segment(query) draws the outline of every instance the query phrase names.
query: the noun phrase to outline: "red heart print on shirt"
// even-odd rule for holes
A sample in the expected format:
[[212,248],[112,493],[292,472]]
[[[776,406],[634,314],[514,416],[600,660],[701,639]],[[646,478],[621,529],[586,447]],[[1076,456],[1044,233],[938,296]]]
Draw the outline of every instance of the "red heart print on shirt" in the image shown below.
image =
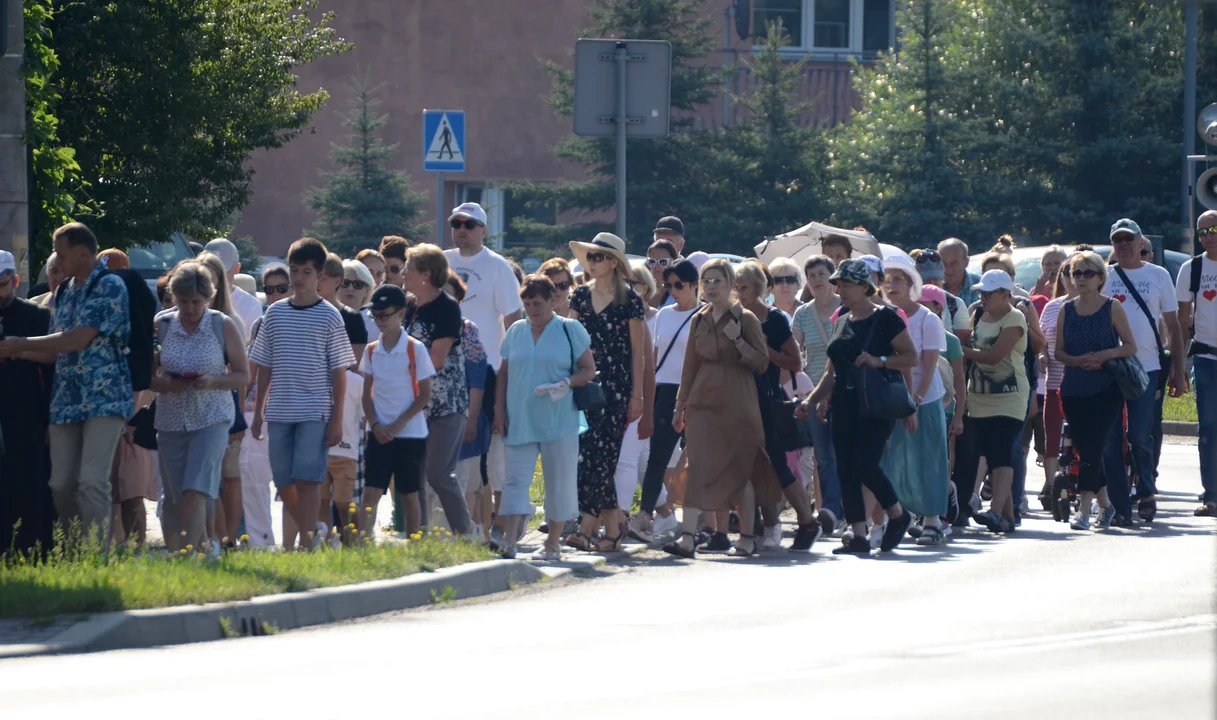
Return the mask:
[[1203,292],[1202,294],[1205,299],[1209,301],[1213,301],[1217,296],[1217,289],[1211,289]]
[[1126,300],[1126,296],[1122,294],[1116,294],[1112,296],[1112,297],[1123,304]]

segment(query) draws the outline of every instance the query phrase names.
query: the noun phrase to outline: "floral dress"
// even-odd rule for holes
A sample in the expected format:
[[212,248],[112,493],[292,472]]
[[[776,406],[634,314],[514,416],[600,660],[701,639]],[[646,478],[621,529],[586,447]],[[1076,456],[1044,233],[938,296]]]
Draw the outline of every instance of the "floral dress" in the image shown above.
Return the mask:
[[633,365],[630,320],[644,318],[644,304],[640,297],[630,289],[625,304],[612,303],[598,313],[594,309],[591,290],[588,286],[580,286],[571,295],[570,307],[578,316],[591,338],[591,350],[607,402],[606,408],[584,412],[588,429],[579,439],[578,488],[580,511],[590,515],[598,515],[604,511],[618,509],[615,481],[615,462],[605,462],[606,458],[618,459],[627,425],[629,406],[633,389]]

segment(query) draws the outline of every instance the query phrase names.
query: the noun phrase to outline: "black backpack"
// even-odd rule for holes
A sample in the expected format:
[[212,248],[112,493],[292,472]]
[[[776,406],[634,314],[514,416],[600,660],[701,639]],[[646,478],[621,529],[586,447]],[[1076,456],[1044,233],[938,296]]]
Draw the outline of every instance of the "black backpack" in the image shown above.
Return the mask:
[[[152,371],[155,329],[154,320],[157,310],[157,302],[146,282],[138,272],[130,269],[104,269],[85,288],[86,296],[92,292],[97,282],[106,275],[116,275],[123,281],[128,293],[130,330],[129,338],[124,348],[131,376],[133,391],[138,392],[149,388]],[[56,302],[59,303],[67,283],[61,285],[56,294]]]

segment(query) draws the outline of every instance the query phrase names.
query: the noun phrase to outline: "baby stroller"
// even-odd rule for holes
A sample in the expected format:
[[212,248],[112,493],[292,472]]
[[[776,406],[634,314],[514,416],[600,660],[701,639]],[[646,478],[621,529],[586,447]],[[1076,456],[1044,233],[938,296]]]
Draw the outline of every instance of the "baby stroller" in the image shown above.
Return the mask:
[[[1062,430],[1058,472],[1053,480],[1050,497],[1046,500],[1052,504],[1050,508],[1054,520],[1060,522],[1068,522],[1078,500],[1078,475],[1080,467],[1079,459],[1072,442],[1069,424],[1064,422]],[[1131,446],[1125,440],[1123,456],[1125,473],[1129,480],[1130,490],[1135,485],[1137,478],[1131,454]]]

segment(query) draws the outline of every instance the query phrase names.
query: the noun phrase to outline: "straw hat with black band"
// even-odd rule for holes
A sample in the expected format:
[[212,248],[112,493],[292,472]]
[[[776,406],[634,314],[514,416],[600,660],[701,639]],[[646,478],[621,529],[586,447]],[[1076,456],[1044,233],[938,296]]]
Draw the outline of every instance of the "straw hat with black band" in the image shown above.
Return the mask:
[[587,267],[587,261],[586,257],[589,252],[596,252],[610,255],[616,259],[621,270],[623,278],[629,275],[629,262],[625,252],[625,242],[616,235],[606,232],[601,232],[595,236],[591,242],[572,241],[568,244],[585,272]]

